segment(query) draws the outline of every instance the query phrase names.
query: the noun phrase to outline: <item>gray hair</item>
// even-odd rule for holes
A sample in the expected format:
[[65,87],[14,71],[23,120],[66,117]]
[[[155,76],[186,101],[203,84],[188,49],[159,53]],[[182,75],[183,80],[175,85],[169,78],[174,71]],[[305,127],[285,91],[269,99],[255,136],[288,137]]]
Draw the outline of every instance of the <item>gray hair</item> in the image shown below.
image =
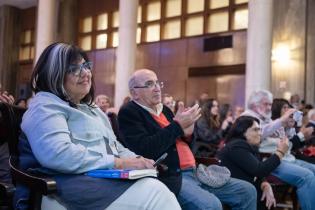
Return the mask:
[[96,96],[95,101],[96,102],[97,102],[102,99],[103,99],[109,102],[110,103],[111,102],[109,97],[108,96],[103,94],[100,94]]
[[249,109],[253,109],[253,108],[261,103],[262,99],[266,98],[267,99],[271,102],[273,101],[273,97],[272,93],[267,90],[255,90],[257,91],[253,91],[250,96],[247,103]]
[[149,69],[139,69],[135,71],[130,78],[128,82],[128,87],[131,94],[131,91],[135,88],[133,87],[137,86],[139,81],[138,82],[138,77],[140,74],[147,73],[154,73],[155,75],[154,71],[153,71]]
[[136,76],[137,78],[136,74],[133,74],[130,78],[128,82],[128,86],[130,93],[132,89],[137,85],[137,81]]

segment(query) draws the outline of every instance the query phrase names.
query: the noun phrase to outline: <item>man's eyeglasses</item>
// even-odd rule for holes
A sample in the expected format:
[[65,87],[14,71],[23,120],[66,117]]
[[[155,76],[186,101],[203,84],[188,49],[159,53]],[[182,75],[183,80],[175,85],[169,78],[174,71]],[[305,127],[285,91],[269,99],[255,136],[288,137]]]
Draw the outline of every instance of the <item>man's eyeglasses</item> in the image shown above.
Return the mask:
[[148,80],[150,81],[146,81],[143,86],[134,86],[134,88],[147,88],[151,89],[155,87],[159,87],[162,88],[164,87],[164,83],[159,81],[158,81]]
[[69,67],[68,73],[70,73],[74,75],[75,76],[81,76],[82,72],[83,69],[91,71],[93,67],[93,63],[91,62],[85,62],[81,64],[71,64]]

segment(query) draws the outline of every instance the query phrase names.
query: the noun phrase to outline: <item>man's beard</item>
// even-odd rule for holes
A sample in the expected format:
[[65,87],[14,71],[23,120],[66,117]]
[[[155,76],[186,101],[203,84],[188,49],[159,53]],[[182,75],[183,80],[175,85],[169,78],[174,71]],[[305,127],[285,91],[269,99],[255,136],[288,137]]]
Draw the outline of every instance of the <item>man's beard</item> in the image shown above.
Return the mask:
[[272,113],[271,112],[265,113],[264,111],[260,110],[258,110],[258,114],[260,115],[264,118],[270,120],[272,115]]

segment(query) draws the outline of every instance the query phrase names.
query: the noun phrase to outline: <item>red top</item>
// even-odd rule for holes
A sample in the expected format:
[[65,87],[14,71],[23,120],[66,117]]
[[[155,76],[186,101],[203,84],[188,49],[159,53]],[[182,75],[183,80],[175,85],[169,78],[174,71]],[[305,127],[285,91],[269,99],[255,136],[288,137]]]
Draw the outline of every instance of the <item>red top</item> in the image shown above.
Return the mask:
[[[185,169],[195,167],[195,159],[189,147],[186,142],[184,142],[181,138],[177,138],[179,139],[176,139],[176,146],[178,153],[180,163],[180,167],[181,169]],[[169,125],[170,123],[167,119],[163,113],[162,112],[159,116],[155,115],[152,114],[152,116],[159,125],[163,128]]]

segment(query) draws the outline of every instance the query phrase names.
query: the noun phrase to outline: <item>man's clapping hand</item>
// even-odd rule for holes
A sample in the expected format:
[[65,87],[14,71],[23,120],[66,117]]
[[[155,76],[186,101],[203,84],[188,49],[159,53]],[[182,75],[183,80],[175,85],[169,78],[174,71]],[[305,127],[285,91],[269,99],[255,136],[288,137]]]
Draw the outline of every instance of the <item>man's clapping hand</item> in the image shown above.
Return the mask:
[[174,121],[178,122],[181,127],[186,135],[190,135],[193,131],[194,127],[194,123],[200,118],[201,114],[200,115],[201,110],[198,104],[195,104],[193,107],[185,108],[183,102],[179,102],[178,107],[179,107],[177,112],[174,118],[173,117]]

